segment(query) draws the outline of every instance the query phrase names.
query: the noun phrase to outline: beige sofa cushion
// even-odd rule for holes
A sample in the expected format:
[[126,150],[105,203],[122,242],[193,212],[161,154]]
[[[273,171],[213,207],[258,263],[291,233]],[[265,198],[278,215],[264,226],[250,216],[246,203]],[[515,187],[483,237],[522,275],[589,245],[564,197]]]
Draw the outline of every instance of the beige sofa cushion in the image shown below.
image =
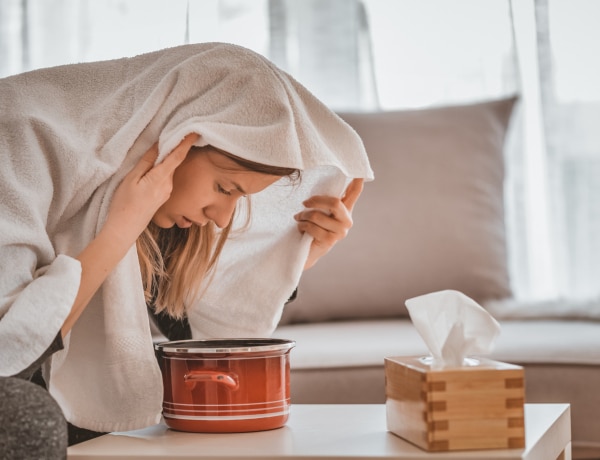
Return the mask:
[[340,115],[362,136],[375,174],[375,181],[367,183],[354,211],[354,226],[346,239],[303,275],[296,300],[285,307],[281,324],[357,318],[381,318],[407,315],[403,302],[411,297],[443,289],[457,289],[479,302],[509,297],[511,293],[508,275],[504,220],[503,191],[504,172],[503,145],[515,98],[468,105],[419,110],[372,113],[345,113]]

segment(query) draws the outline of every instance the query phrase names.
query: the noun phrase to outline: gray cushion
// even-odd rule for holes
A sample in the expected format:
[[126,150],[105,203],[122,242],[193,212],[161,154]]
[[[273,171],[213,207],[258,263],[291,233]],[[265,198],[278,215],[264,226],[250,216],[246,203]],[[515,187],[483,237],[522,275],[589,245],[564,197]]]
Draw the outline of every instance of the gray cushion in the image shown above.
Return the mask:
[[303,275],[296,300],[286,307],[280,324],[356,318],[380,318],[406,315],[404,300],[418,295],[445,289],[457,289],[480,303],[511,296],[508,272],[504,220],[503,186],[504,176],[503,144],[516,97],[469,105],[417,110],[371,113],[345,113],[340,115],[362,136],[375,174],[375,181],[368,183],[354,210],[354,226],[347,238]]

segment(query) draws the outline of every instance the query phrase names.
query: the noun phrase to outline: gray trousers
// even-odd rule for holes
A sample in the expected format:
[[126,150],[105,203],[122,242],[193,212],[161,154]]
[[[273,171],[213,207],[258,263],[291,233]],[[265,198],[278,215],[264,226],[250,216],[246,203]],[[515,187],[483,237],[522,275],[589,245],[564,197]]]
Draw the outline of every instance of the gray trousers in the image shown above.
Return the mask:
[[58,404],[47,391],[38,385],[27,380],[12,377],[4,378],[0,377],[0,458],[13,460],[28,459],[66,459],[68,440],[67,422]]

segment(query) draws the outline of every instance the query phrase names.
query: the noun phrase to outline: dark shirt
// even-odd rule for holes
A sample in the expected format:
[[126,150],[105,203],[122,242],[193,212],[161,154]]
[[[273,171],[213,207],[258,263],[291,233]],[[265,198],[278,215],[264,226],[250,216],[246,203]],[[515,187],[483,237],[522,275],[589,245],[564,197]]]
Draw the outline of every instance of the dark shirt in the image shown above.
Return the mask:
[[[191,329],[187,317],[180,319],[173,318],[163,311],[157,314],[151,304],[147,306],[149,314],[162,334],[170,341],[192,339]],[[40,369],[43,362],[54,353],[64,348],[61,332],[60,330],[55,339],[44,353],[34,362],[24,370],[15,375],[15,377],[30,380],[36,380],[40,378]],[[291,302],[297,297],[297,289],[295,289],[286,304]]]
[[[185,340],[192,338],[191,329],[187,317],[183,317],[182,319],[175,319],[170,316],[164,311],[157,314],[149,303],[148,308],[148,312],[161,333],[170,341]],[[298,289],[296,288],[286,303],[286,305],[294,300],[297,296]]]
[[47,349],[38,359],[25,369],[14,376],[14,377],[21,378],[27,380],[33,380],[34,375],[38,372],[41,367],[42,363],[51,355],[56,352],[64,348],[61,332],[60,330],[59,332],[54,340]]
[[[151,305],[147,305],[148,312],[160,331],[169,341],[192,339],[191,329],[187,317],[180,319],[173,318],[165,312],[155,313],[154,309]],[[48,388],[42,376],[41,367],[44,361],[54,353],[64,348],[61,331],[60,330],[56,337],[45,352],[33,363],[25,369],[14,376],[15,377],[29,380],[45,388]],[[106,433],[97,432],[84,429],[68,423],[68,442],[70,446],[99,436]],[[286,303],[293,301],[297,295],[297,290],[296,288]]]
[[178,319],[172,318],[165,310],[157,314],[152,307],[148,305],[148,312],[159,330],[169,341],[186,340],[192,338],[191,329],[187,317],[183,317],[182,319]]

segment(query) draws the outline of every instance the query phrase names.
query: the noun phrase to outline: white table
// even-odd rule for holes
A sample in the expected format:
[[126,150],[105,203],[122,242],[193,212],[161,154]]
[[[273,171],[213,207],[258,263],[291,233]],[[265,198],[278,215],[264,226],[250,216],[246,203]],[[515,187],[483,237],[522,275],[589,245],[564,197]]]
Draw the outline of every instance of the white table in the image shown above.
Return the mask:
[[251,433],[217,434],[175,432],[162,424],[139,430],[122,433],[113,433],[70,447],[68,453],[68,460],[133,459],[148,459],[209,458],[222,460],[241,459],[339,459],[345,457],[355,459],[402,459],[406,460],[427,459],[461,459],[465,460],[484,459],[571,460],[570,406],[566,404],[526,404],[525,409],[526,449],[489,450],[436,453],[428,453],[387,431],[385,404],[371,405],[292,405],[292,411],[286,426],[275,430]]

